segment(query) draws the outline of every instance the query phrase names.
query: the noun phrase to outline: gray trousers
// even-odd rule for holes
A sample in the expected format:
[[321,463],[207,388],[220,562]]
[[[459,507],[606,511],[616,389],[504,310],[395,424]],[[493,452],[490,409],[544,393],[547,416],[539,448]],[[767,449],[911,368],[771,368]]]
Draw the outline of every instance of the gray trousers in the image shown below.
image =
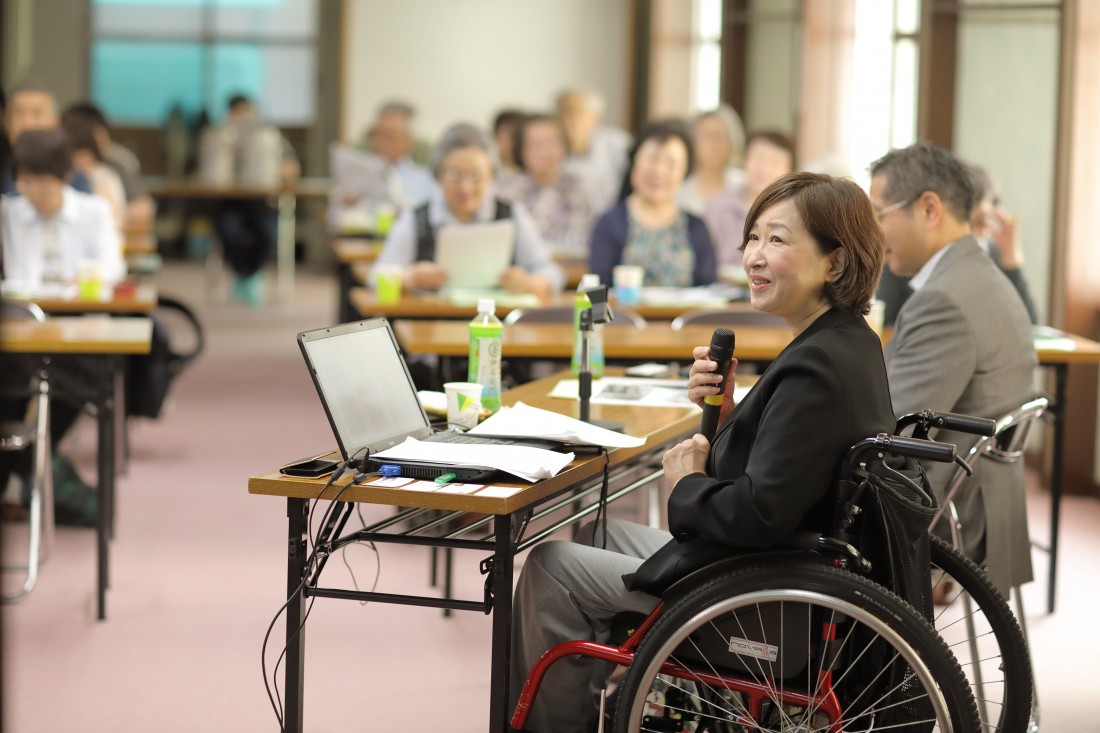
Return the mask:
[[[620,576],[636,571],[644,559],[649,557],[672,538],[669,532],[621,520],[608,520],[606,550],[591,545],[602,543],[603,532],[592,523],[580,528],[576,542],[552,541],[534,546],[526,560],[514,593],[510,690],[510,710],[514,710],[525,679],[540,655],[561,642],[581,640],[607,642],[612,618],[622,612],[650,613],[659,599],[646,593],[628,591]],[[556,662],[544,678],[525,727],[533,733],[588,733],[596,730],[599,692],[603,689],[612,664],[586,657],[570,656]]]

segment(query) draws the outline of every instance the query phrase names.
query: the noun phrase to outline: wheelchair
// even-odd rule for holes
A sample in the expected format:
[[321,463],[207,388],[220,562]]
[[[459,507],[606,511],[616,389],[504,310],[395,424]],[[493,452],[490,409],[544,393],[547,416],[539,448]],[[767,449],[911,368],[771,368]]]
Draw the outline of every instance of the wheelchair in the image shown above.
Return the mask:
[[[935,615],[934,624],[938,632],[947,640],[965,673],[979,708],[984,733],[1026,733],[1038,729],[1038,709],[1034,706],[1034,680],[1026,636],[1004,597],[979,566],[957,548],[959,542],[957,520],[950,525],[953,541],[949,543],[934,534],[930,536],[930,554],[934,582],[937,587],[953,580],[957,588],[946,594]],[[941,515],[954,518],[953,495],[970,471],[969,463],[981,459],[983,453],[996,445],[993,438],[1015,429],[1026,429],[1046,408],[1046,401],[1040,398],[998,421],[927,410],[903,416],[897,421],[896,434],[912,427],[912,437],[926,439],[933,428],[977,435],[986,438],[970,450],[965,460],[957,459],[961,466],[946,492],[946,499],[928,529],[933,530]],[[1013,437],[1026,440],[1025,433]]]
[[833,521],[824,533],[799,533],[777,551],[723,559],[684,577],[665,591],[657,607],[646,617],[619,619],[628,628],[625,640],[606,643],[579,641],[562,643],[545,652],[529,673],[510,723],[521,731],[545,673],[555,662],[569,655],[588,656],[626,667],[620,684],[607,700],[614,709],[614,732],[667,731],[679,733],[789,733],[877,731],[977,733],[981,728],[977,706],[965,673],[932,625],[927,525],[935,509],[934,501],[899,463],[911,459],[955,461],[955,445],[882,434],[854,445],[847,454],[833,498]]

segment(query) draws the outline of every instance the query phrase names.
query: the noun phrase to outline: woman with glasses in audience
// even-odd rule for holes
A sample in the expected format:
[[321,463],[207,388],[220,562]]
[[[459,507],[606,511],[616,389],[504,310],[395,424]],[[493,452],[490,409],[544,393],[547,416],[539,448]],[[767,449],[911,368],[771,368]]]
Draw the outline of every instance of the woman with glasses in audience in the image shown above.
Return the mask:
[[514,139],[515,161],[522,174],[500,184],[499,191],[502,198],[523,204],[532,216],[541,236],[554,254],[587,256],[587,242],[591,229],[593,214],[583,185],[577,177],[563,170],[566,151],[564,129],[556,117],[544,113],[527,116],[515,131]]
[[595,225],[590,242],[589,271],[599,274],[603,282],[610,282],[613,268],[621,263],[643,267],[645,285],[683,287],[713,283],[716,279],[716,260],[710,236],[703,221],[682,209],[677,198],[686,175],[691,172],[693,160],[692,145],[684,125],[668,121],[650,124],[640,133],[631,154],[628,179],[624,182],[624,199],[602,215]]
[[438,184],[427,203],[403,213],[391,229],[376,265],[399,265],[404,267],[403,286],[412,290],[438,290],[448,284],[448,274],[434,261],[436,237],[440,227],[510,219],[515,225],[513,264],[502,273],[498,283],[501,288],[517,293],[530,292],[544,298],[562,289],[563,273],[552,260],[530,216],[521,203],[510,204],[494,196],[494,173],[490,141],[485,133],[470,124],[458,123],[448,129],[433,150],[430,162],[432,172]]
[[679,200],[681,207],[690,213],[700,217],[704,215],[708,203],[714,198],[743,184],[745,174],[740,168],[744,154],[745,134],[741,119],[730,106],[723,104],[717,108],[701,114],[695,119],[692,130],[695,159],[694,171],[686,179],[680,191]]

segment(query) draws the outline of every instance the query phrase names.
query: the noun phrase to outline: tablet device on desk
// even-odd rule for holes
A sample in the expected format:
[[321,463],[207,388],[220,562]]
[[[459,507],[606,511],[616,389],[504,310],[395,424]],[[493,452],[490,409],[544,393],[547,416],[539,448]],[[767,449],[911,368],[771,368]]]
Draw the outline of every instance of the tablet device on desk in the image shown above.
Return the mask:
[[[473,435],[434,433],[417,396],[415,387],[388,322],[384,319],[372,319],[298,334],[298,341],[343,457],[359,459],[369,450],[370,456],[404,442],[407,437],[423,440],[463,440],[480,443],[501,443],[551,449],[565,444],[546,439],[484,438]],[[497,473],[495,469],[484,466],[406,460],[386,459],[381,462],[370,461],[373,470],[377,470],[382,463],[402,466],[402,475],[422,479],[433,479],[447,473],[455,473],[458,482],[481,482],[491,480]]]
[[448,288],[496,288],[501,274],[512,264],[514,256],[515,224],[512,219],[456,225],[445,225],[438,230],[436,239],[435,262],[448,274]]

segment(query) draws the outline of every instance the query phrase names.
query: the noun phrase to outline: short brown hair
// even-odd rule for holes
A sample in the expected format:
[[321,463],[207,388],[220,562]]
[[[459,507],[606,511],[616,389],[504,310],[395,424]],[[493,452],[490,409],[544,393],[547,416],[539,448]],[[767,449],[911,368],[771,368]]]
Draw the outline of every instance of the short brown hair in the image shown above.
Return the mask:
[[885,238],[867,194],[851,180],[813,173],[792,173],[777,179],[758,196],[748,213],[743,234],[744,242],[761,214],[776,204],[789,199],[793,201],[804,226],[816,241],[823,255],[842,248],[847,254],[847,264],[837,281],[825,284],[824,295],[834,308],[865,314],[869,312],[871,299],[875,293],[882,270],[885,247]]

